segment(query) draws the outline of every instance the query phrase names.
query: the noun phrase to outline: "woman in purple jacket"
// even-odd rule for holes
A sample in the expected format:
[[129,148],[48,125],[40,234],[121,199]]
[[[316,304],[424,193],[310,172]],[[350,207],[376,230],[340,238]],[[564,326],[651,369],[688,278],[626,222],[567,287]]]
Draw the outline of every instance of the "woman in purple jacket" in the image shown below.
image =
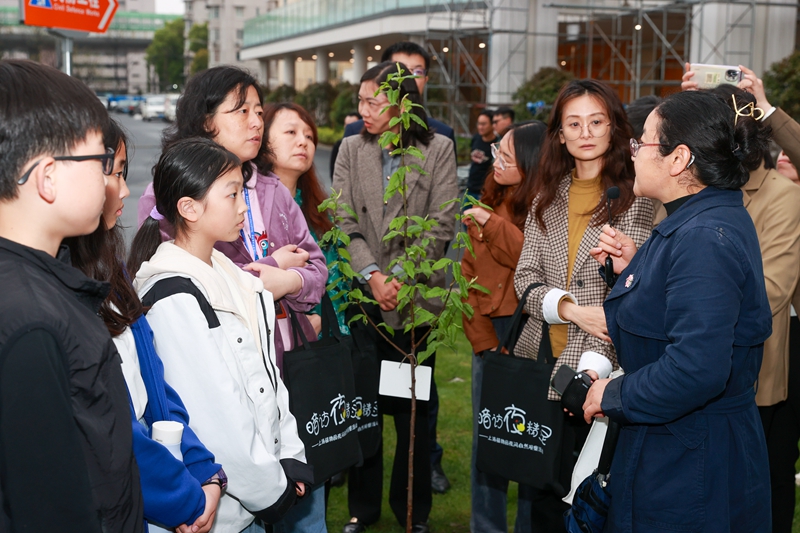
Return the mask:
[[[225,65],[204,71],[190,78],[177,105],[175,122],[164,134],[161,146],[165,149],[177,141],[190,137],[210,138],[238,156],[243,163],[242,169],[246,182],[245,199],[249,207],[240,239],[232,243],[220,242],[215,246],[242,268],[258,275],[281,308],[276,310],[278,329],[276,337],[277,362],[282,371],[283,352],[291,348],[292,338],[289,321],[285,319],[287,306],[297,312],[306,337],[316,337],[312,327],[302,314],[314,308],[321,301],[327,278],[327,269],[323,254],[311,235],[302,213],[289,192],[272,172],[271,155],[264,134],[262,103],[263,95],[255,79],[245,71]],[[151,183],[139,201],[138,218],[140,225],[156,207]],[[160,223],[163,240],[171,239],[175,232],[163,219]]]

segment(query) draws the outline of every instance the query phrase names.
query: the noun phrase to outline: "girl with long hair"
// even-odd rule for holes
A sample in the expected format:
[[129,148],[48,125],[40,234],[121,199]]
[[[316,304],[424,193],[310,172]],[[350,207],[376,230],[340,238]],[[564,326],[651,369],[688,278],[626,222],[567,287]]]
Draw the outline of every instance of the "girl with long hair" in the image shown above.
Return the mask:
[[[464,317],[462,326],[475,354],[472,360],[473,443],[471,474],[472,501],[470,523],[470,530],[491,533],[508,532],[506,513],[508,479],[481,472],[476,467],[478,412],[480,403],[484,352],[496,348],[507,330],[518,302],[513,286],[514,275],[524,240],[523,230],[531,203],[540,160],[540,149],[546,133],[546,125],[538,120],[513,126],[492,149],[495,154],[492,172],[486,179],[480,200],[493,210],[475,206],[463,212],[475,255],[466,252],[462,261],[462,273],[468,279],[477,278],[477,283],[488,289],[489,294],[472,288],[467,298],[474,311],[472,318]],[[514,528],[515,533],[530,533],[530,487],[520,484],[517,515]]]
[[[256,80],[247,72],[235,67],[221,66],[198,73],[189,80],[177,106],[175,123],[164,134],[162,144],[163,150],[188,137],[199,137],[211,139],[236,155],[242,163],[242,172],[246,184],[244,198],[249,210],[238,240],[218,243],[218,249],[241,267],[260,277],[266,289],[272,293],[278,304],[280,318],[275,339],[278,365],[281,369],[284,348],[291,349],[292,335],[290,321],[284,318],[286,305],[301,313],[311,310],[320,302],[327,277],[324,257],[309,231],[304,216],[288,191],[272,172],[272,158],[264,134],[262,92]],[[148,187],[139,203],[138,213],[140,226],[155,205],[152,185]],[[174,229],[161,220],[162,240],[174,238]],[[314,335],[312,325],[302,316],[298,316],[308,338]]]
[[[298,436],[296,421],[288,407],[288,394],[276,366],[274,335],[275,309],[273,297],[258,277],[246,273],[213,246],[219,241],[228,242],[238,239],[248,208],[242,196],[244,185],[240,162],[236,155],[208,139],[192,138],[175,142],[164,151],[154,169],[155,208],[142,225],[133,242],[131,255],[145,260],[132,266],[135,286],[147,309],[156,347],[164,361],[165,377],[181,395],[193,416],[189,426],[205,441],[227,467],[230,481],[218,507],[217,522],[220,531],[263,531],[262,523],[277,524],[313,482],[312,469],[306,464],[304,447]],[[175,240],[161,243],[158,218],[163,217],[175,229]]]
[[[619,98],[607,85],[594,80],[570,81],[561,89],[552,109],[542,150],[540,170],[533,189],[534,200],[525,227],[525,238],[514,279],[515,291],[519,298],[533,282],[544,285],[531,290],[524,307],[530,316],[516,346],[516,353],[536,359],[543,334],[543,322],[549,325],[549,340],[556,362],[554,373],[564,364],[595,377],[606,377],[617,365],[614,349],[610,342],[601,305],[610,289],[588,253],[596,245],[604,223],[613,220],[614,228],[620,228],[641,245],[652,230],[653,208],[649,199],[635,199],[633,191],[633,168],[628,147],[632,132]],[[535,531],[564,531],[562,514],[567,505],[560,500],[569,491],[574,451],[581,448],[590,427],[584,422],[566,415],[565,430],[561,440],[563,461],[558,479],[552,479],[549,488],[534,488],[531,520]],[[619,197],[608,207],[606,190],[613,186],[619,189]],[[560,401],[559,395],[551,389],[547,397],[552,401]]]
[[[125,133],[115,121],[110,120],[103,133],[105,146],[115,149],[114,169],[107,178],[106,195],[101,222],[97,230],[90,235],[66,239],[73,265],[91,278],[109,283],[111,288],[98,313],[112,336],[122,360],[122,368],[131,404],[134,452],[138,465],[144,503],[144,516],[153,532],[156,524],[185,533],[205,533],[211,529],[226,477],[219,464],[214,464],[214,457],[203,445],[189,426],[189,417],[180,397],[164,380],[164,368],[153,346],[152,333],[143,312],[143,307],[122,262],[125,248],[122,227],[118,224],[129,190],[126,183],[129,156]],[[162,420],[176,421],[184,425],[181,443],[182,460],[175,458],[165,446],[152,439],[150,431],[154,422]]]

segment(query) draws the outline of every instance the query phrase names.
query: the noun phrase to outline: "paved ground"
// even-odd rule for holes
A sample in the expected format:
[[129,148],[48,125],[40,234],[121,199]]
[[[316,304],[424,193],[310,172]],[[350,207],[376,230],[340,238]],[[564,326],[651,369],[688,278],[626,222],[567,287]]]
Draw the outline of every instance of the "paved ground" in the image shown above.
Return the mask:
[[[128,115],[115,113],[111,115],[125,128],[129,136],[129,144],[132,148],[129,157],[129,164],[128,185],[131,191],[130,197],[126,200],[121,221],[126,228],[126,239],[129,246],[137,228],[137,204],[146,187],[152,180],[152,168],[157,161],[161,151],[161,133],[168,124],[163,122],[145,122]],[[324,146],[319,146],[315,158],[317,173],[325,188],[329,188],[331,183],[329,169],[330,149]]]

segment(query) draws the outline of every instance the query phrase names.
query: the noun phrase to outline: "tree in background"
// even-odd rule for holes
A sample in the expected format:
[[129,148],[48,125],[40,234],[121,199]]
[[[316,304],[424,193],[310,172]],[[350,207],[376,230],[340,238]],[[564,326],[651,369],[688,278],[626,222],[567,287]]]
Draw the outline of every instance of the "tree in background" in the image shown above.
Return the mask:
[[197,51],[194,56],[191,63],[190,68],[190,74],[194,74],[203,70],[207,70],[208,66],[209,54],[207,49],[204,48]]
[[270,103],[293,102],[295,101],[298,93],[295,87],[284,84],[265,95],[265,102]]
[[335,88],[338,93],[331,106],[330,119],[333,128],[338,130],[343,127],[344,119],[348,113],[357,111],[358,107],[357,95],[359,86],[346,82],[340,82]]
[[208,61],[209,57],[208,48],[208,23],[202,24],[194,24],[190,29],[188,35],[189,45],[189,49],[194,55],[189,71],[191,75],[208,68]]
[[158,87],[160,91],[165,92],[171,89],[173,85],[183,85],[184,79],[184,22],[181,17],[165,24],[163,28],[156,31],[152,43],[147,47],[145,57],[148,64],[153,67],[158,78]]
[[338,94],[336,89],[328,82],[309,84],[304,90],[297,95],[295,102],[305,108],[314,118],[316,125],[325,127],[330,126],[330,116],[333,103]]
[[800,121],[800,50],[796,50],[793,54],[772,65],[769,71],[764,74],[763,80],[768,99],[771,104],[781,108],[794,119]]
[[[550,110],[562,86],[575,78],[571,73],[552,67],[544,67],[534,74],[532,78],[518,88],[512,96],[514,102],[515,120],[518,122],[533,119],[548,121]],[[529,103],[533,104],[531,110],[528,106]]]

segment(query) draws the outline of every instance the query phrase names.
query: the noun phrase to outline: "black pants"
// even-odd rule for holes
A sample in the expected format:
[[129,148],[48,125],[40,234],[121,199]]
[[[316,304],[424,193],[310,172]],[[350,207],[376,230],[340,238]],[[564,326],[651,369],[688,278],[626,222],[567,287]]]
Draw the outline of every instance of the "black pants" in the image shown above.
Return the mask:
[[800,320],[796,317],[792,317],[790,323],[790,358],[787,400],[772,406],[759,408],[766,439],[769,462],[772,496],[773,533],[791,533],[795,504],[795,464],[800,454],[798,450],[798,440],[800,440]]
[[[408,399],[380,396],[379,403],[381,430],[383,426],[383,415],[393,415],[397,437],[390,487],[389,502],[392,510],[401,526],[406,524],[408,457],[410,437],[411,403]],[[378,451],[372,458],[365,458],[363,466],[350,468],[348,479],[348,502],[350,514],[366,524],[374,523],[379,519],[381,510],[383,479],[383,442]],[[414,460],[413,507],[412,524],[427,522],[432,505],[430,447],[428,415],[428,402],[418,401],[416,405]],[[376,333],[377,352],[380,359],[399,361],[403,358],[397,350]],[[407,352],[411,348],[411,334],[397,330],[392,341]],[[422,365],[435,367],[435,358],[435,354],[426,359]],[[426,333],[428,328],[417,328],[414,333],[418,340]],[[424,350],[424,343],[417,351]],[[376,322],[380,322],[379,317],[375,317]]]
[[551,490],[531,489],[531,533],[566,533],[563,514],[570,506],[561,500],[570,490],[572,473],[579,454],[588,436],[590,426],[581,417],[571,417],[565,413],[564,434],[561,444],[561,463],[559,471],[559,478],[562,491]]

